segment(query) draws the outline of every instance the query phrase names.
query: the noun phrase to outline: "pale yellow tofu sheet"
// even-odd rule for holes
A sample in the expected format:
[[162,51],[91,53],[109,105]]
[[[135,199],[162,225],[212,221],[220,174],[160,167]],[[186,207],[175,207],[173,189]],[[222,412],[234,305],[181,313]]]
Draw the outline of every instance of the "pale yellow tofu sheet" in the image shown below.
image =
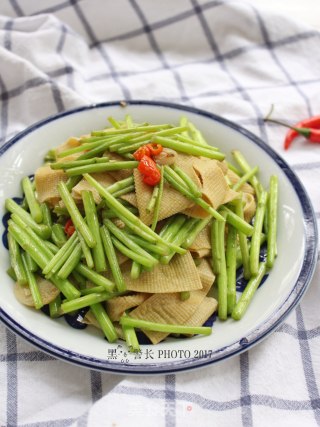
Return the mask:
[[57,187],[58,183],[62,181],[66,182],[68,178],[67,174],[61,170],[55,170],[51,169],[50,165],[45,165],[37,169],[35,173],[35,186],[37,194],[38,201],[41,203],[46,202],[53,206],[59,202],[60,196]]
[[207,256],[211,253],[211,249],[210,230],[211,226],[207,225],[198,235],[188,249],[192,254],[194,257],[198,258],[202,258]]
[[[98,192],[87,180],[83,179],[77,184],[77,185],[73,187],[72,192],[72,197],[76,200],[81,200],[81,192],[84,190],[88,190],[92,192],[93,196],[94,199],[97,204],[101,202],[101,197]],[[103,173],[92,173],[91,176],[99,183],[104,187],[107,187],[111,185],[115,182],[115,180],[110,174],[106,172],[101,172]]]
[[[188,324],[188,319],[198,310],[200,305],[206,296],[206,292],[204,290],[190,291],[190,297],[186,300],[181,300],[180,293],[154,294],[135,309],[130,312],[130,317],[157,323],[173,324],[177,324],[181,325]],[[157,344],[168,336],[168,333],[149,331],[143,331],[153,344]]]
[[125,311],[134,307],[136,307],[142,303],[148,298],[150,297],[150,294],[141,292],[135,294],[116,297],[106,301],[106,307],[107,313],[112,321],[118,321]]
[[148,271],[141,273],[139,279],[132,279],[130,276],[131,262],[126,263],[122,268],[123,276],[125,282],[128,290],[138,292],[159,293],[178,292],[192,290],[202,289],[202,285],[198,270],[189,252],[184,255],[175,255],[168,265],[157,264],[152,271],[148,272]]
[[[160,207],[159,216],[159,221],[165,218],[167,218],[192,206],[193,202],[189,200],[165,182],[163,190],[163,194]],[[139,212],[139,217],[144,223],[148,225],[152,223],[153,213],[147,213],[147,207],[152,196],[153,190],[154,188],[144,183],[142,176],[139,171],[135,169],[134,174],[136,197],[137,205]]]
[[[202,198],[211,206],[215,209],[239,196],[240,194],[230,189],[224,175],[225,165],[221,162],[211,159],[178,153],[175,164],[185,172],[199,188],[202,193]],[[167,183],[165,183],[159,214],[159,221],[177,213],[182,212],[189,216],[204,218],[208,216],[207,212],[173,188]],[[139,211],[139,216],[144,223],[149,224],[152,222],[153,214],[147,212],[147,207],[152,195],[153,187],[143,183],[143,178],[138,170],[134,170],[135,187],[137,204]]]

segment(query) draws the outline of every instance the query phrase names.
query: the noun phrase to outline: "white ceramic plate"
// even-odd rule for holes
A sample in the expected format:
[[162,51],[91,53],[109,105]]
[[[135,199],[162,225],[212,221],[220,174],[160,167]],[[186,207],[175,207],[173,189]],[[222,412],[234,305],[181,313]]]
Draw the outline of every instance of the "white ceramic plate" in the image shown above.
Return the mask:
[[[132,354],[128,354],[124,343],[109,344],[98,331],[90,327],[84,330],[76,330],[67,325],[64,319],[52,320],[43,314],[21,305],[14,297],[12,280],[5,274],[9,264],[8,251],[0,243],[0,270],[1,274],[0,317],[7,326],[34,345],[56,357],[85,367],[118,373],[149,374],[173,372],[201,367],[238,354],[258,343],[279,325],[299,301],[309,285],[315,268],[317,241],[316,221],[310,201],[301,183],[289,167],[274,151],[255,136],[239,126],[213,114],[192,108],[158,102],[136,101],[129,102],[126,108],[121,107],[118,102],[89,106],[66,112],[37,123],[21,133],[0,148],[0,192],[1,196],[0,217],[5,215],[3,204],[5,198],[21,195],[20,180],[23,176],[33,174],[36,168],[40,166],[47,150],[64,142],[69,136],[82,134],[104,127],[108,116],[123,119],[125,114],[130,113],[136,122],[167,123],[177,124],[182,115],[187,116],[203,133],[206,139],[226,153],[236,148],[241,150],[251,164],[259,166],[261,182],[266,186],[271,173],[279,176],[278,255],[275,265],[264,284],[258,290],[244,318],[240,321],[229,320],[225,322],[215,321],[212,335],[207,337],[197,336],[190,339],[170,339],[155,346],[142,344],[142,353],[140,358]],[[1,224],[1,235],[5,232]]]

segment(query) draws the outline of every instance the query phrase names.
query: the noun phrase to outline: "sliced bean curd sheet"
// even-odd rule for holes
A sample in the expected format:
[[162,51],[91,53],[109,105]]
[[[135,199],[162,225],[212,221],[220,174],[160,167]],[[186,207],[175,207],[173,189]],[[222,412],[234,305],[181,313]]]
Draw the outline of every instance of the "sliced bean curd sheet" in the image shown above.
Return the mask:
[[198,158],[199,157],[189,155],[182,153],[178,153],[175,159],[175,163],[173,163],[185,172],[200,189],[201,187],[201,181],[194,167],[194,164]]
[[[190,297],[186,300],[182,301],[180,297],[180,293],[176,293],[154,294],[135,309],[130,312],[130,317],[157,323],[187,325],[189,319],[199,307],[203,300],[206,296],[210,289],[211,285],[208,285],[200,290],[192,291],[190,293]],[[149,331],[143,331],[153,344],[157,344],[169,335],[168,333]]]
[[[86,325],[92,326],[100,330],[101,331],[102,330],[101,326],[94,315],[90,309],[85,315],[83,319],[83,323],[88,324]],[[113,324],[117,335],[119,339],[124,340],[125,340],[125,338],[122,327],[117,321],[113,321]]]
[[[67,150],[77,147],[81,145],[81,138],[75,137],[70,137],[63,143],[56,147],[55,148],[54,150],[57,157],[60,153],[61,153]],[[75,157],[79,156],[79,153],[77,153],[77,155]],[[65,157],[63,161],[67,160],[66,159],[66,157]]]
[[200,231],[196,238],[188,249],[192,254],[193,256],[197,258],[201,258],[209,256],[211,252],[210,230],[210,225],[208,224],[204,229]]
[[[36,280],[41,297],[43,304],[48,304],[56,298],[60,293],[56,286],[49,281],[37,275],[36,276]],[[16,284],[14,288],[14,293],[17,299],[23,304],[34,308],[34,301],[32,297],[31,291],[29,287],[23,286]]]
[[[115,181],[119,181],[128,177],[132,175],[133,171],[132,169],[122,169],[124,170],[119,170],[111,171],[107,172],[114,178]],[[110,161],[122,161],[125,159],[118,154],[113,152],[107,152],[108,158],[109,156]]]
[[[176,227],[170,238],[163,238],[160,230],[161,242],[156,242],[158,236],[145,235],[137,238],[137,243],[157,260],[154,267],[146,268],[138,264],[140,275],[138,279],[131,278],[132,261],[115,248],[116,256],[127,291],[122,295],[113,296],[100,304],[101,310],[105,309],[119,337],[124,338],[121,323],[121,316],[125,315],[133,318],[151,322],[175,325],[200,326],[217,310],[217,300],[210,295],[217,293],[216,286],[217,281],[212,269],[210,231],[212,222],[208,211],[196,204],[197,200],[189,200],[165,180],[160,206],[157,230],[166,229],[171,222],[175,223],[174,219],[182,220],[182,226]],[[230,166],[226,161],[201,156],[189,155],[184,152],[174,152],[174,164],[169,167],[178,182],[190,192],[196,194],[198,189],[202,198],[212,209],[217,210],[230,202],[229,209],[233,210],[232,201],[241,199],[245,222],[253,222],[257,207],[255,189],[246,181],[237,192],[232,189],[233,185],[238,182],[243,172],[236,173],[238,168]],[[118,182],[129,178],[120,184],[122,189],[128,187],[127,194],[112,195],[114,204],[108,195],[102,191],[106,200],[97,211],[99,226],[103,226],[103,218],[112,218],[112,222],[126,233],[140,234],[138,228],[146,230],[145,225],[152,225],[153,213],[146,210],[155,187],[144,184],[142,175],[137,169],[125,169],[89,174],[93,179],[105,189]],[[72,137],[52,151],[50,161],[64,163],[76,160],[83,154],[82,158],[107,156],[110,162],[135,160],[130,154],[124,158],[119,154],[126,145],[130,146],[131,140],[110,144],[105,144],[108,131],[111,136],[115,128],[109,128],[100,140],[103,145],[99,148],[99,137]],[[54,226],[64,227],[63,218],[58,225],[55,212],[69,217],[57,188],[60,182],[67,183],[68,177],[63,169],[52,169],[48,163],[35,170],[35,196],[39,203],[46,202],[51,210]],[[95,187],[80,175],[73,181],[74,186],[67,189],[83,215],[82,191],[87,190],[92,192],[94,202],[98,205],[104,200]],[[59,283],[54,284],[40,276],[41,271],[40,267],[36,274],[37,284],[44,304],[49,304],[60,295]],[[70,275],[70,279],[79,289],[74,288],[70,299],[93,292],[89,288],[96,286],[76,271]],[[35,305],[29,287],[16,285],[14,291],[18,300],[22,303],[31,306]],[[121,210],[121,203],[125,206],[131,205],[134,213],[140,219],[133,228],[127,223],[128,219],[113,211],[115,208]],[[166,338],[168,333],[149,331],[143,331],[154,345]],[[100,324],[90,308],[83,321],[103,330],[105,325]],[[137,126],[129,120],[124,122],[110,121],[121,134],[126,132],[126,126],[132,127]],[[176,242],[188,251],[183,255],[175,254],[177,247],[173,250],[171,245]],[[50,245],[54,254],[58,251],[52,232],[51,240],[38,243]],[[104,279],[113,281],[112,273],[109,267],[107,272],[103,273]],[[152,252],[152,245],[158,245],[167,252]],[[152,131],[145,138],[144,144],[152,142]],[[174,140],[175,136],[171,126],[166,125],[171,134],[169,138]],[[73,150],[83,144],[89,151]],[[144,238],[149,241],[149,248],[144,248]],[[179,148],[183,142],[180,135],[177,139]],[[191,233],[188,244],[183,232],[187,234]],[[23,256],[30,255],[24,245]],[[59,155],[71,149],[68,156]],[[162,264],[166,258],[170,259],[169,264]],[[89,147],[88,141],[92,141],[92,152]],[[108,208],[107,199],[111,203],[112,209]],[[185,232],[185,226],[189,226],[188,233]],[[228,223],[224,231],[228,234]],[[259,182],[257,173],[254,181]],[[250,169],[257,165],[249,165]],[[173,173],[172,169],[181,173]],[[82,256],[82,264],[86,262]],[[194,143],[199,146],[199,141]]]
[[[80,193],[84,190],[88,190],[92,192],[93,194],[94,201],[98,204],[102,201],[101,197],[96,189],[89,183],[84,179],[81,179],[81,180],[77,185],[73,187],[72,192],[72,196],[76,201],[80,201],[82,198]],[[111,185],[115,182],[116,182],[114,178],[108,173],[104,172],[106,173],[93,173],[91,174],[94,179],[98,182],[105,187],[107,187]]]
[[209,297],[206,296],[199,305],[197,310],[189,317],[186,323],[189,326],[202,326],[210,317],[213,313],[217,310],[218,304],[217,300],[215,298]]
[[189,252],[184,255],[176,255],[168,265],[164,265],[160,264],[156,265],[152,271],[146,271],[140,274],[139,280],[132,279],[130,276],[131,264],[130,262],[125,264],[122,269],[125,282],[128,290],[137,292],[158,293],[178,292],[183,291],[202,289],[202,284],[199,274],[192,258]]
[[[197,186],[202,193],[204,199],[214,208],[216,208],[225,203],[239,197],[239,193],[235,192],[228,186],[223,173],[224,166],[218,166],[219,162],[211,159],[195,157],[180,153],[177,156],[175,164],[187,174]],[[182,212],[190,216],[203,218],[208,216],[208,213],[201,207],[195,204],[165,182],[159,216],[159,220],[169,217],[177,213]],[[140,218],[144,223],[149,224],[152,222],[152,213],[148,213],[147,208],[149,202],[152,195],[152,187],[144,184],[140,173],[135,170],[134,173],[136,195]]]
[[[193,205],[193,202],[187,199],[182,195],[165,182],[163,190],[162,201],[160,208],[159,215],[159,220],[169,217],[184,210],[189,207]],[[135,170],[134,173],[136,197],[137,205],[139,212],[139,217],[145,224],[150,225],[152,222],[153,217],[153,213],[147,213],[147,207],[152,196],[153,188],[143,182],[143,178],[138,170]]]
[[38,201],[41,203],[46,202],[53,206],[59,202],[61,198],[58,191],[58,183],[62,181],[65,182],[68,180],[68,176],[66,174],[63,170],[55,170],[51,169],[50,165],[45,165],[37,169],[35,173],[35,184]]
[[215,276],[212,270],[210,263],[208,259],[202,259],[200,263],[197,267],[197,270],[204,290],[205,289],[210,289],[213,284],[215,280]]
[[125,311],[138,306],[142,303],[148,298],[151,297],[149,293],[140,292],[130,295],[115,297],[111,299],[106,302],[106,309],[109,316],[112,321],[118,321]]
[[[219,206],[239,197],[239,193],[233,191],[228,185],[222,170],[218,165],[216,161],[212,162],[210,159],[202,158],[196,158],[193,164],[194,169],[198,175],[201,182],[201,186],[202,196],[206,202],[210,204],[215,209],[219,207]],[[196,205],[189,209],[185,210],[186,215],[203,218],[208,216],[207,212],[202,208]]]
[[[238,191],[245,193],[248,193],[254,195],[255,193],[254,188],[247,182],[243,184]],[[227,176],[229,179],[232,185],[236,184],[240,179],[240,177],[234,172],[232,170],[228,169]]]
[[245,221],[249,223],[251,221],[255,214],[256,210],[256,203],[255,199],[253,195],[249,193],[243,193],[243,197],[242,197],[244,204],[243,210],[244,212],[244,217]]
[[[101,330],[102,329],[99,323],[94,315],[90,309],[85,315],[83,319],[83,323],[88,324],[88,325],[96,327],[96,328]],[[118,336],[119,338],[119,335]]]
[[137,197],[136,192],[132,192],[121,196],[120,198],[130,203],[132,206],[137,207],[138,207]]

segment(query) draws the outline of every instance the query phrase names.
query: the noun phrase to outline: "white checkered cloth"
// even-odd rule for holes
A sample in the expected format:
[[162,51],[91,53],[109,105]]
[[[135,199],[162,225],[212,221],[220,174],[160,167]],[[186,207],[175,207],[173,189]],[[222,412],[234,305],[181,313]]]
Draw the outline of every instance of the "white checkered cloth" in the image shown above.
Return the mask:
[[[259,10],[241,1],[182,0],[178,1],[119,0],[115,2],[99,0],[2,0],[0,4],[0,145],[30,124],[49,115],[79,106],[104,101],[131,99],[165,100],[198,107],[221,115],[240,124],[259,136],[289,162],[302,180],[312,200],[318,219],[320,212],[319,184],[320,176],[320,146],[299,141],[287,153],[283,149],[283,138],[286,130],[276,125],[265,125],[262,119],[274,103],[277,117],[292,123],[320,112],[320,65],[319,32],[279,15]],[[37,427],[52,426],[171,426],[246,426],[320,426],[320,296],[318,267],[312,283],[302,302],[269,338],[251,350],[224,362],[193,372],[151,377],[134,377],[95,372],[56,360],[35,348],[0,324],[0,425]]]

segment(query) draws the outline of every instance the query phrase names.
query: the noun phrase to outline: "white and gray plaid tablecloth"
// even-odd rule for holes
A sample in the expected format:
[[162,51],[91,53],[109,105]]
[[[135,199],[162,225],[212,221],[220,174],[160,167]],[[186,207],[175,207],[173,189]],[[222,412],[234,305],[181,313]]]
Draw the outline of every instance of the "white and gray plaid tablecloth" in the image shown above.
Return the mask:
[[[0,7],[0,145],[19,131],[45,117],[75,107],[104,101],[139,99],[163,100],[193,106],[213,112],[236,122],[259,136],[276,150],[294,169],[304,184],[313,202],[318,219],[320,215],[320,146],[297,140],[289,151],[283,151],[284,127],[264,123],[263,118],[274,103],[276,117],[292,123],[320,112],[320,33],[297,21],[292,21],[284,16],[260,10],[242,1],[222,0],[181,0],[177,1],[125,0],[112,1],[94,0],[1,0]],[[56,427],[69,426],[185,426],[246,426],[320,426],[320,310],[319,267],[313,280],[302,302],[270,337],[251,350],[222,363],[192,372],[151,377],[134,377],[95,372],[54,359],[18,337],[0,324],[0,426]]]

